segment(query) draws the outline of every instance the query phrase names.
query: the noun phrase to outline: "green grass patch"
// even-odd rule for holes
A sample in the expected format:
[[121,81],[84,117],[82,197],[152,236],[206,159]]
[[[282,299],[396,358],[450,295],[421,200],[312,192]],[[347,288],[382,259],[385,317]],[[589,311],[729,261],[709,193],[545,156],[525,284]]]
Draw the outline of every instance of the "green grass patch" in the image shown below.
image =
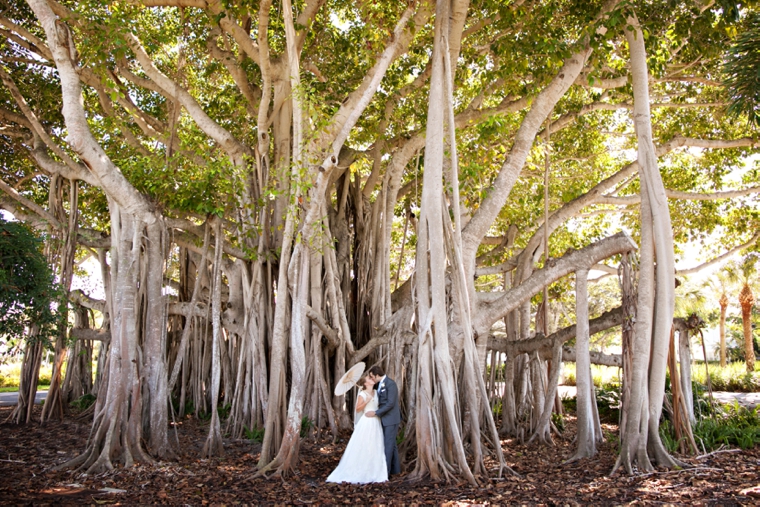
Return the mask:
[[[726,365],[726,367],[721,367],[718,362],[710,361],[708,366],[712,388],[715,391],[744,392],[753,392],[760,391],[760,362],[755,362],[755,369],[754,373],[747,373],[745,362],[733,362]],[[696,360],[692,366],[692,381],[706,386],[707,382],[704,362]]]
[[[20,362],[12,363],[0,365],[0,388],[13,388],[18,389],[20,376],[21,366]],[[52,364],[43,364],[40,369],[39,382],[39,388],[45,388],[50,385],[52,374]],[[64,366],[64,374],[65,372],[65,364]]]
[[[720,367],[718,362],[709,361],[708,366],[713,390],[718,391],[741,392],[755,392],[760,391],[760,361],[755,363],[755,372],[750,374],[746,372],[745,362],[733,362],[724,367]],[[598,388],[608,385],[620,383],[621,368],[598,365],[591,365],[593,383]],[[706,387],[707,384],[704,361],[695,361],[692,365],[692,381]],[[564,378],[563,385],[572,386],[576,385],[576,368],[574,363],[565,363],[563,367],[563,374]]]
[[[606,385],[619,384],[621,377],[621,368],[601,365],[597,365],[591,364],[592,379],[595,386],[599,388]],[[563,368],[563,375],[564,381],[560,384],[568,386],[576,386],[576,367],[575,363],[564,363]]]

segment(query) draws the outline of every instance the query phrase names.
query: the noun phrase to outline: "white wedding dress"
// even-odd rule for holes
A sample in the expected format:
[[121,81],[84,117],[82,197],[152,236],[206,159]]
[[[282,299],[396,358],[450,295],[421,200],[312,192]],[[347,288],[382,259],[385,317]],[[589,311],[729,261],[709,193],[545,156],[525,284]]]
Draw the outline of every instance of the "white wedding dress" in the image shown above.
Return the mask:
[[[384,482],[388,480],[388,474],[385,455],[383,429],[379,417],[366,417],[362,414],[367,411],[374,411],[378,409],[377,394],[369,401],[355,423],[354,431],[337,468],[327,477],[327,482],[342,483],[367,483]],[[366,399],[369,395],[363,391],[359,394]]]

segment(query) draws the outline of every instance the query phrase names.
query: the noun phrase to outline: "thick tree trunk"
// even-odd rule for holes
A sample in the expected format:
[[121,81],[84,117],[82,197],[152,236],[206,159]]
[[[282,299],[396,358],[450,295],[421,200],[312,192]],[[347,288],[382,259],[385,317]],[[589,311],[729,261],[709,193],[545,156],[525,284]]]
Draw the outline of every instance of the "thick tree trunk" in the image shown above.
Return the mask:
[[417,392],[417,422],[416,426],[418,457],[413,475],[417,477],[428,475],[434,480],[451,477],[450,469],[475,485],[475,480],[469,468],[462,444],[461,425],[455,400],[456,395],[449,346],[446,288],[446,254],[441,239],[444,234],[442,217],[445,210],[443,203],[443,171],[444,113],[445,109],[444,84],[443,38],[448,31],[448,0],[439,0],[437,4],[431,82],[429,95],[423,185],[418,233],[415,287],[418,302],[417,321],[419,325],[419,369]]
[[215,247],[213,279],[212,286],[212,324],[213,334],[212,338],[211,383],[210,391],[211,395],[211,420],[209,428],[209,433],[201,454],[205,457],[218,456],[224,454],[218,410],[221,373],[221,341],[223,340],[221,324],[221,273],[222,233],[221,220],[217,218],[214,232],[216,240]]
[[[61,388],[63,383],[62,368],[68,352],[67,342],[68,334],[68,303],[61,308],[62,320],[55,342],[55,357],[51,379],[51,383],[41,416],[42,423],[53,418],[62,419],[68,408],[63,397]],[[69,214],[66,228],[63,232],[59,254],[60,264],[60,282],[65,294],[68,295],[72,283],[78,223],[78,184],[73,179],[70,183],[69,200]],[[62,223],[66,220],[66,214],[62,207],[63,189],[61,178],[56,175],[51,179],[49,197],[51,211],[55,214]]]
[[746,282],[739,295],[739,300],[741,308],[744,342],[744,350],[746,370],[749,374],[754,372],[755,359],[754,344],[751,315],[752,309],[755,299],[749,286]]
[[16,424],[24,424],[30,422],[31,420],[39,379],[39,374],[44,348],[42,340],[39,337],[39,327],[33,324],[30,328],[26,343],[19,381],[18,400],[16,405],[9,419]]
[[[664,449],[659,434],[659,424],[664,394],[669,337],[673,319],[675,280],[672,231],[665,192],[658,169],[652,138],[646,58],[642,32],[636,19],[630,16],[626,33],[631,55],[631,70],[634,92],[634,122],[638,139],[638,156],[641,186],[641,254],[638,299],[633,356],[630,404],[623,409],[626,413],[626,427],[621,427],[621,453],[614,468],[622,464],[631,474],[633,460],[638,461],[640,470],[652,469],[650,458],[658,464],[668,466],[677,464]],[[656,271],[654,266],[655,258],[657,262]]]
[[[77,339],[72,347],[70,356],[67,364],[66,373],[62,388],[62,398],[67,404],[87,394],[91,394],[93,386],[92,371],[92,360],[93,344],[92,340]],[[74,329],[89,329],[89,310],[83,306],[75,305],[75,316]]]
[[692,384],[691,362],[690,341],[690,337],[689,330],[678,330],[679,342],[679,355],[680,375],[681,391],[683,395],[689,422],[693,425],[696,421],[694,410]]
[[147,436],[147,448],[152,455],[159,458],[166,458],[175,456],[168,440],[168,374],[166,362],[166,336],[167,330],[166,299],[163,293],[163,279],[166,244],[163,222],[158,221],[146,227],[146,233],[144,272],[145,298],[144,302],[145,316],[145,333],[143,343],[145,367],[146,371],[144,391],[143,395],[148,408],[147,417],[143,422]]
[[589,345],[588,300],[587,280],[588,276],[587,269],[576,272],[576,375],[577,397],[577,421],[578,425],[577,446],[576,452],[567,462],[571,462],[583,458],[590,457],[596,454],[596,443],[600,435],[596,435],[595,414],[596,410],[594,388],[590,368]]
[[[67,464],[73,466],[80,465],[89,472],[98,472],[113,468],[113,459],[128,465],[136,459],[147,461],[151,460],[143,449],[143,404],[144,352],[140,347],[145,327],[139,319],[141,314],[136,289],[142,280],[140,261],[144,228],[157,222],[152,205],[124,177],[92,135],[84,109],[79,70],[71,56],[76,52],[70,29],[59,19],[45,0],[29,0],[29,4],[43,27],[49,49],[57,69],[62,91],[62,112],[66,125],[69,145],[89,169],[86,177],[101,185],[109,200],[112,248],[111,253],[113,279],[107,295],[111,328],[110,355],[104,379],[107,383],[96,404],[91,437],[84,453]],[[165,333],[166,321],[160,323],[161,327],[156,333]],[[156,336],[153,329],[146,329],[145,336]],[[158,424],[156,431],[166,431]],[[157,403],[166,403],[164,398]]]

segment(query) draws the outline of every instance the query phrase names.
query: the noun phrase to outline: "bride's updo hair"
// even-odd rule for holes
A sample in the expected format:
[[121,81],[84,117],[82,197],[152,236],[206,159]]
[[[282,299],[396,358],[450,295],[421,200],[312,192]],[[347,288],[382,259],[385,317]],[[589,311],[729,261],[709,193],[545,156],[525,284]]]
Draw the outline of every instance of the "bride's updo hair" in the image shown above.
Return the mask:
[[365,390],[365,386],[364,385],[369,375],[369,373],[368,372],[363,374],[360,378],[357,383],[357,388],[358,386],[360,390]]

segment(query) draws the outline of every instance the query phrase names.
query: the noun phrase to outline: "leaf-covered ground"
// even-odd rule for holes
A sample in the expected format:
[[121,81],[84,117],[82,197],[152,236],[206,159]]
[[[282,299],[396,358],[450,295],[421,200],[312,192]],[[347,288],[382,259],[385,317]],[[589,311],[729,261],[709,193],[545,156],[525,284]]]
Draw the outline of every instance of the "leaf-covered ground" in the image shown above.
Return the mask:
[[[6,423],[0,424],[0,503],[17,505],[72,504],[190,504],[194,505],[252,503],[261,504],[533,504],[556,505],[627,504],[751,505],[760,503],[760,449],[720,452],[698,458],[685,458],[694,468],[633,476],[618,473],[609,477],[616,456],[614,446],[615,426],[604,427],[609,439],[595,459],[563,465],[563,460],[571,454],[574,429],[571,421],[562,438],[555,438],[556,447],[525,446],[510,440],[503,441],[508,464],[521,476],[485,479],[478,488],[463,483],[409,482],[403,474],[384,484],[363,486],[326,484],[324,480],[338,462],[348,437],[334,445],[328,440],[304,440],[301,452],[302,462],[298,473],[283,480],[278,478],[254,478],[259,446],[245,441],[225,441],[225,458],[199,459],[207,429],[202,423],[186,418],[171,435],[179,440],[179,461],[139,465],[94,476],[86,476],[71,470],[53,471],[53,467],[75,456],[85,447],[91,421],[72,418],[42,426],[36,423],[20,427]],[[1,408],[0,421],[5,421],[11,408]]]

